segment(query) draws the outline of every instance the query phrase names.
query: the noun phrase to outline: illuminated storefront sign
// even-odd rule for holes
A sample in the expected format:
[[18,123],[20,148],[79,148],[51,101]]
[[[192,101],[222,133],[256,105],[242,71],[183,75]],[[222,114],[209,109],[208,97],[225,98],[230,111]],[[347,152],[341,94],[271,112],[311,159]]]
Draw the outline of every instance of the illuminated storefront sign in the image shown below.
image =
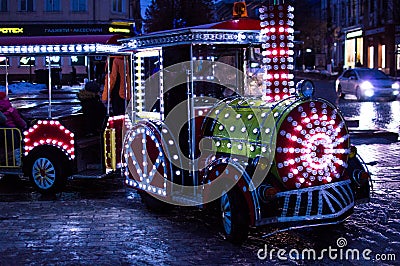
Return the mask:
[[362,36],[362,30],[358,30],[356,31],[350,32],[346,34],[346,38],[348,39],[357,37]]
[[0,35],[6,35],[11,36],[15,35],[34,36],[51,36],[74,35],[98,34],[121,33],[124,35],[130,35],[132,32],[132,25],[123,25],[101,24],[55,24],[25,25],[22,27],[17,27],[14,25],[6,25],[2,24],[4,25],[0,25]]
[[130,33],[130,29],[123,28],[119,28],[109,27],[109,32],[112,33],[125,33],[129,34]]
[[22,34],[24,33],[24,29],[22,28],[4,27],[1,27],[3,28],[0,28],[0,32],[3,34]]
[[35,57],[27,56],[24,56],[20,57],[20,66],[35,66],[35,61],[36,61]]

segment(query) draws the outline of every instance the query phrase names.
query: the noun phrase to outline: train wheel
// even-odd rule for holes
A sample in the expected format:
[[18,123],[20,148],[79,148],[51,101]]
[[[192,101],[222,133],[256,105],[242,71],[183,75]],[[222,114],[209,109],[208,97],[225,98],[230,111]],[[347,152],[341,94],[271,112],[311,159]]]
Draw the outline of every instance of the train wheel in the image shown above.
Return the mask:
[[65,185],[66,181],[66,177],[63,173],[61,165],[61,160],[55,156],[49,156],[43,152],[39,152],[31,158],[30,171],[30,177],[31,181],[36,189],[41,193],[45,194],[50,193],[54,193],[58,191]]
[[223,195],[220,200],[221,204],[221,214],[223,229],[226,236],[229,241],[235,244],[240,244],[244,242],[248,237],[249,225],[249,212],[247,206],[243,197],[240,193],[237,188],[233,188],[228,192]]

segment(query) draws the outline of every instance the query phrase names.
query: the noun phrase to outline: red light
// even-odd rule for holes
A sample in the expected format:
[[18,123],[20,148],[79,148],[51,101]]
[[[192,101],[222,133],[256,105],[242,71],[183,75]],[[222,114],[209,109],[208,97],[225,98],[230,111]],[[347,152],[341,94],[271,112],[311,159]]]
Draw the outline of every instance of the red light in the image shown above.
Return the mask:
[[[335,107],[323,102],[306,102],[296,107],[288,113],[280,128],[280,133],[277,137],[276,159],[277,170],[287,188],[291,189],[305,187],[338,181],[347,165],[346,163],[349,152],[348,132],[343,122],[343,118],[336,113]],[[323,117],[322,113],[326,113],[327,117],[335,114],[334,125],[327,123],[323,124],[314,122],[320,122],[319,117]],[[310,116],[317,119],[311,122]],[[308,125],[304,128],[299,124]],[[302,118],[305,114],[306,118]]]
[[59,147],[61,149],[72,159],[74,158],[74,134],[72,133],[59,123],[59,121],[51,120],[50,121],[44,120],[45,121],[39,120],[37,124],[32,127],[27,131],[24,134],[26,138],[25,143],[25,155],[34,148],[34,147],[45,144]]
[[[289,31],[290,27],[293,22],[292,15],[288,10],[288,4],[281,5],[270,5],[260,17],[262,21],[260,25],[265,28],[262,31],[265,42],[262,47],[265,49],[262,54],[266,57],[263,61],[266,65],[269,73],[275,79],[270,84],[266,84],[266,92],[268,101],[279,101],[290,96],[291,92],[294,91],[294,84],[293,80],[294,76],[289,72],[293,70],[292,50],[285,48],[288,47],[294,47],[291,44],[293,40],[293,31]],[[276,83],[275,80],[280,80],[281,82]],[[267,23],[264,23],[266,19],[268,19]],[[275,28],[274,25],[278,25]]]

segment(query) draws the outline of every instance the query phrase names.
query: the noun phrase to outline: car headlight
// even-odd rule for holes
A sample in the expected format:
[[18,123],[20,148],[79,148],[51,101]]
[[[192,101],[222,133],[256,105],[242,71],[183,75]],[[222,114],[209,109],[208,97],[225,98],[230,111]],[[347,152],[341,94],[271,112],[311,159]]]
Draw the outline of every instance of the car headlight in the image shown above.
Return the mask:
[[362,88],[360,89],[367,90],[371,90],[373,87],[372,83],[368,81],[363,81],[365,82],[361,83],[360,87]]
[[367,89],[364,91],[364,95],[368,97],[372,97],[374,95],[374,91],[371,89]]
[[400,88],[400,84],[397,82],[392,84],[392,89],[399,90]]

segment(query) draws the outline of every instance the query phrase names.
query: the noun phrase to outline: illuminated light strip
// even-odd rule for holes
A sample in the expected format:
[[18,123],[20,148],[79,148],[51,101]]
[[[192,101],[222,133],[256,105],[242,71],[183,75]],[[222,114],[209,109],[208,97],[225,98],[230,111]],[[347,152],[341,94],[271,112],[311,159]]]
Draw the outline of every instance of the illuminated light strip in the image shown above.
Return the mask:
[[143,108],[143,104],[144,100],[143,95],[144,97],[144,84],[145,80],[141,78],[145,75],[142,72],[143,69],[142,64],[144,63],[143,58],[142,58],[140,53],[135,55],[136,59],[135,61],[136,63],[135,70],[136,96],[136,100],[137,112],[141,112],[144,111]]
[[[152,131],[147,129],[141,128],[137,128],[139,129],[129,131],[126,137],[124,142],[125,144],[123,149],[125,162],[124,163],[125,168],[124,173],[126,179],[125,182],[127,185],[161,195],[166,196],[166,181],[168,177],[166,173],[167,169],[165,162],[165,157],[161,146],[158,142],[158,140]],[[159,153],[158,157],[155,161],[155,163],[152,167],[148,169],[149,164],[147,160],[149,159],[146,154],[147,150],[146,140],[149,135],[154,143]],[[162,167],[164,181],[163,188],[155,187],[157,186],[151,185],[153,179],[160,166]],[[132,143],[138,136],[141,141],[142,151],[138,155],[142,154],[142,159],[139,163],[132,149]],[[129,171],[129,166],[136,169],[136,173],[131,174],[139,177],[139,180],[131,179]],[[178,172],[177,175],[181,175]],[[170,142],[171,146],[173,143]],[[143,170],[140,168],[143,167]]]
[[263,85],[266,95],[262,98],[268,102],[279,101],[288,98],[294,91],[294,75],[290,72],[294,70],[294,59],[293,42],[294,38],[293,19],[293,7],[289,5],[286,4],[282,5],[273,5],[266,7],[259,8],[261,23],[261,39],[263,42],[262,46],[263,50],[261,55],[265,56],[263,60],[265,71]]
[[153,47],[167,44],[171,44],[178,45],[176,44],[198,43],[198,44],[214,42],[217,43],[236,44],[241,43],[253,43],[260,42],[260,35],[258,30],[242,30],[244,31],[236,30],[202,29],[190,29],[185,32],[167,33],[162,34],[164,35],[148,36],[141,36],[126,40],[123,44],[123,47],[128,48]]
[[[70,159],[75,159],[74,138],[74,134],[63,126],[59,121],[51,120],[39,120],[36,124],[23,133],[24,134],[25,150],[25,155],[28,155],[31,150],[38,146],[45,145],[49,145],[57,147],[63,151]],[[43,138],[44,134],[48,137]]]
[[77,54],[96,53],[113,53],[118,52],[121,46],[117,45],[112,45],[106,44],[108,45],[98,44],[70,44],[68,45],[31,45],[9,46],[0,46],[1,53],[5,55],[18,53],[19,54],[23,54],[42,53],[48,55],[60,54],[71,53]]

